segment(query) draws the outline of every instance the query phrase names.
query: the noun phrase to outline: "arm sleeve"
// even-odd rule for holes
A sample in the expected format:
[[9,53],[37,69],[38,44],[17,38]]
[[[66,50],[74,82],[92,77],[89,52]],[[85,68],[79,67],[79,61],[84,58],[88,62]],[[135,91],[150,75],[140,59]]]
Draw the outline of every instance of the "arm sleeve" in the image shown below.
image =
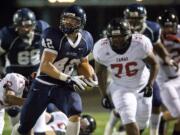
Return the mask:
[[161,29],[159,25],[160,24],[156,24],[155,26],[154,33],[154,40],[152,42],[155,44],[159,42],[160,42]]
[[49,25],[47,22],[46,22],[42,20],[38,20],[40,21],[37,21],[37,31],[41,33],[50,26]]
[[100,40],[96,42],[93,49],[93,56],[96,62],[100,63],[100,64],[104,65],[104,64],[101,59],[99,51],[101,50],[100,46],[101,48],[101,40]]
[[94,41],[92,35],[88,32],[84,33],[86,34],[86,38],[87,50],[84,54],[84,58],[85,57],[88,55],[89,55],[90,52],[92,52],[94,45]]
[[41,42],[43,47],[45,51],[49,51],[53,53],[57,54],[58,52],[57,53],[59,42],[58,42],[60,38],[61,37],[57,37],[58,33],[53,29],[52,28],[48,28],[43,32],[42,37],[42,42]]
[[7,52],[9,48],[10,44],[10,42],[9,42],[11,39],[11,35],[9,35],[9,33],[6,27],[5,27],[1,29],[0,32],[0,55],[1,55]]

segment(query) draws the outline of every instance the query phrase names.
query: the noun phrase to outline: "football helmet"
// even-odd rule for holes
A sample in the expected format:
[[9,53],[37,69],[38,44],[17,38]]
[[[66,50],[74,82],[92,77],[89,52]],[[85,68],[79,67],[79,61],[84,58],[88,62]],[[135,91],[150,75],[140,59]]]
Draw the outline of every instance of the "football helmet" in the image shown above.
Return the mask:
[[[86,14],[84,10],[79,6],[75,5],[73,5],[65,9],[61,15],[60,22],[60,28],[62,31],[63,32],[67,34],[68,34],[79,31],[81,29],[83,29],[86,23]],[[68,18],[70,19],[71,17],[71,20],[68,20]],[[73,22],[75,23],[72,23]]]
[[27,8],[22,8],[18,10],[14,13],[13,18],[13,25],[15,29],[15,31],[17,31],[20,36],[27,36],[31,31],[35,29],[36,21],[36,17],[34,13],[34,12]]
[[111,47],[115,52],[120,53],[122,52],[123,53],[127,48],[129,44],[130,38],[131,40],[131,35],[132,35],[129,22],[127,20],[119,18],[114,18],[116,19],[111,20],[107,27],[107,35],[110,41]]
[[173,33],[171,34],[176,33],[177,33],[177,29],[179,21],[178,17],[174,11],[172,10],[164,10],[164,12],[160,14],[157,18],[157,22],[159,23],[163,30],[163,32],[166,28],[171,30],[169,32],[167,31],[168,34]]
[[91,134],[95,131],[96,127],[96,122],[95,118],[94,118],[91,116],[87,114],[85,114],[81,116],[81,122],[80,131],[80,135],[90,135]]
[[145,7],[139,4],[132,4],[128,6],[127,7],[124,11],[123,14],[124,12],[124,18],[128,20],[131,26],[132,31],[135,31],[140,32],[144,27],[145,22],[147,17],[147,12]]

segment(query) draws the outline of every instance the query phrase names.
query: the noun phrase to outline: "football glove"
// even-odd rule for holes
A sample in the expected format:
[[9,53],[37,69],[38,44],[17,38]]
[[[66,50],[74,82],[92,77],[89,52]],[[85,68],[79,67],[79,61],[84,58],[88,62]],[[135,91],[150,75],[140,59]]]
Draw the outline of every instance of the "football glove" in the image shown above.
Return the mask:
[[111,101],[107,95],[103,97],[101,101],[102,108],[103,107],[107,109],[113,109],[114,107]]
[[146,97],[151,97],[153,92],[153,90],[152,86],[148,85],[147,85],[138,93],[143,93],[143,96]]
[[97,87],[98,85],[98,80],[96,75],[94,75],[93,78],[85,79],[84,80],[85,83],[90,87]]
[[85,76],[71,76],[67,78],[66,83],[67,83],[73,87],[75,91],[80,92],[84,91],[86,86],[88,85],[83,81],[84,77]]

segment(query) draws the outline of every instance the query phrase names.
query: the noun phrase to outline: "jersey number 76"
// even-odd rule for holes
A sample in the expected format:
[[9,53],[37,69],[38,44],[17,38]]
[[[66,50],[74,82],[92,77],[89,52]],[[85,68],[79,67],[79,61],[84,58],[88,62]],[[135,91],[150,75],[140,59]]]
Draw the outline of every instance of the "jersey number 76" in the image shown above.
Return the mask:
[[137,63],[135,62],[127,62],[129,63],[125,63],[124,65],[121,63],[111,64],[111,69],[117,69],[117,73],[115,73],[115,76],[119,78],[123,77],[121,76],[122,74],[123,69],[125,68],[125,72],[126,76],[130,77],[136,75],[138,71],[139,70],[135,68],[133,68],[137,66]]

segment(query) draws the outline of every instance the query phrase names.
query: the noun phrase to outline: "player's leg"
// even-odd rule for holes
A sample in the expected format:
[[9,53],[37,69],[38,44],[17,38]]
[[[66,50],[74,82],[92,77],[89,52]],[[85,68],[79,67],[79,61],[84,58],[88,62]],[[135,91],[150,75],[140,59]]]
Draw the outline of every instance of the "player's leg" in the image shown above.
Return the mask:
[[125,128],[128,135],[137,135],[141,134],[139,132],[138,124],[137,126],[136,119],[137,103],[136,97],[134,93],[128,92],[123,91],[125,92],[123,92],[119,90],[116,91],[112,93],[112,98],[115,108],[119,113],[122,121],[122,124],[125,125]]
[[180,135],[180,120],[178,120],[175,124],[174,126],[173,133],[172,135]]
[[38,119],[35,124],[33,128],[34,134],[35,135],[45,135],[46,129],[46,124],[45,111],[44,111]]
[[[167,107],[168,111],[164,112],[163,115],[164,119],[167,120],[172,120],[178,118],[179,120],[180,116],[180,95],[179,88],[180,90],[179,82],[179,78],[178,78],[171,80],[167,82],[163,85],[163,89],[161,90],[161,94],[162,100],[165,106]],[[180,126],[179,121],[175,124],[174,129],[173,135],[179,134],[180,133],[179,130],[180,132],[179,124]]]
[[180,96],[177,90],[178,89],[174,87],[176,86],[172,85],[175,83],[168,82],[163,85],[160,95],[161,93],[162,100],[164,104],[167,108],[168,110],[174,118],[179,118],[180,116]]
[[160,95],[160,89],[156,81],[153,85],[153,93],[152,108],[152,113],[150,121],[150,135],[158,135],[159,131],[159,126],[161,117],[161,113],[160,109],[161,111],[160,107],[162,103]]
[[70,100],[68,108],[68,113],[69,119],[67,127],[66,135],[79,135],[80,129],[80,115],[82,111],[82,102],[80,97],[78,93],[74,92],[71,92],[71,95],[69,97]]
[[121,119],[116,115],[120,115],[116,113],[118,112],[115,112],[114,108],[113,110],[111,110],[109,117],[109,119],[107,123],[106,124],[105,130],[104,131],[104,135],[112,135],[113,131],[114,128],[119,119]]
[[[66,135],[79,135],[80,127],[80,115],[82,111],[82,102],[79,94],[76,92],[72,90],[71,91],[69,87],[57,87],[52,94],[53,99],[54,103],[57,107],[57,108],[65,113],[69,118],[68,124],[67,126]],[[60,89],[62,90],[59,90]]]
[[51,86],[45,85],[41,83],[37,82],[39,81],[34,81],[31,88],[27,98],[22,108],[21,112],[20,121],[20,125],[18,129],[18,132],[21,134],[28,134],[28,133],[34,125],[36,122],[38,118],[45,109],[47,107],[48,101],[48,94],[51,89]]
[[4,109],[0,109],[0,135],[2,135],[4,127],[4,116],[5,112]]
[[137,108],[136,119],[139,127],[141,131],[141,133],[143,132],[146,127],[148,127],[149,123],[152,110],[152,97],[142,97],[142,95],[137,95],[137,105],[138,103]]
[[6,108],[6,113],[7,113],[12,127],[17,123],[19,122],[21,108],[19,107],[12,107],[7,109]]

